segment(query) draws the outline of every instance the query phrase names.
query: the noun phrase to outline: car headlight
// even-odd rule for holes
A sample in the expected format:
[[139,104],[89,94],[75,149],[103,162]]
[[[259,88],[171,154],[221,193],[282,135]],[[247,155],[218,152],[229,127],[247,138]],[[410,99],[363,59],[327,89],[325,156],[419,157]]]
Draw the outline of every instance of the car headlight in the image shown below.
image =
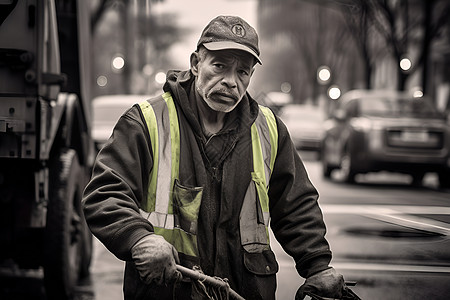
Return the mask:
[[356,130],[366,132],[371,130],[372,128],[372,121],[366,118],[354,118],[350,120],[350,125]]

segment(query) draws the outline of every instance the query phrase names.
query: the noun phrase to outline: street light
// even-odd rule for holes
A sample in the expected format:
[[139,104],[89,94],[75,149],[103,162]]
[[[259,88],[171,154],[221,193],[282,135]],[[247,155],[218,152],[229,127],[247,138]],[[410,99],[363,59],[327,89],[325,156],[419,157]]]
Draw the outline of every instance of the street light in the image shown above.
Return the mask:
[[325,84],[331,79],[331,71],[329,67],[327,66],[322,66],[318,68],[317,73],[317,79],[319,83],[324,85]]
[[96,81],[98,86],[103,87],[107,85],[108,80],[106,76],[102,75],[101,75],[97,77],[97,81]]
[[284,93],[290,93],[291,89],[291,84],[288,82],[283,82],[281,85],[281,91]]
[[142,70],[142,71],[144,74],[144,75],[148,76],[152,75],[154,70],[153,71],[153,67],[149,64],[145,64]]
[[122,55],[118,54],[113,57],[111,64],[113,71],[118,72],[120,72],[123,68],[125,65],[125,61]]
[[407,71],[411,68],[412,64],[410,60],[411,59],[405,58],[404,58],[400,60],[400,66],[403,71]]
[[328,95],[331,99],[336,100],[341,96],[341,92],[340,88],[336,85],[332,85],[328,90]]
[[412,88],[412,93],[414,98],[422,98],[424,96],[423,93],[422,89],[419,87],[417,86]]
[[166,74],[163,72],[158,72],[155,76],[155,81],[159,84],[164,84],[166,80]]

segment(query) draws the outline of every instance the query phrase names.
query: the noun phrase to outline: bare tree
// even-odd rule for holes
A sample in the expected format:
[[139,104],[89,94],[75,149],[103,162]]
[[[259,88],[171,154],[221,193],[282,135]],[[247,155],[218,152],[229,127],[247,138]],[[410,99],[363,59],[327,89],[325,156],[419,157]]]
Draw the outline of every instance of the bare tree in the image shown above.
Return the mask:
[[[114,52],[124,55],[126,63],[120,73],[113,76],[119,82],[114,86],[115,92],[136,93],[150,90],[150,83],[143,73],[144,67],[150,66],[156,72],[162,65],[166,67],[169,63],[167,59],[167,49],[180,39],[183,32],[174,21],[176,17],[164,13],[154,14],[151,9],[151,5],[162,0],[100,0],[92,3],[91,13],[92,35],[97,42],[95,52],[104,54],[118,49]],[[103,62],[98,68],[105,69],[100,73],[110,73],[109,66]],[[107,20],[104,16],[113,10],[118,17]],[[102,22],[109,22],[109,31],[100,26],[106,24]]]
[[317,71],[320,66],[325,65],[329,67],[334,79],[343,78],[343,73],[347,72],[344,65],[346,58],[348,34],[339,13],[330,7],[330,3],[311,1],[285,0],[281,1],[260,1],[260,31],[264,41],[269,41],[270,45],[269,51],[273,51],[275,64],[274,68],[267,68],[272,72],[268,76],[283,78],[293,84],[292,94],[295,102],[303,102],[306,98],[317,101],[319,95],[325,92],[317,80]]
[[92,8],[91,17],[91,33],[94,33],[99,21],[108,7],[110,7],[113,1],[114,0],[100,0],[100,2],[97,6]]
[[[408,77],[422,67],[422,81],[424,93],[427,87],[426,81],[428,77],[428,64],[431,44],[433,40],[439,33],[449,15],[450,3],[445,0],[410,0],[406,1],[390,0],[344,0],[340,1],[347,9],[344,14],[348,19],[348,23],[360,49],[365,63],[367,72],[372,72],[375,52],[369,46],[368,40],[373,38],[374,33],[369,30],[372,25],[383,39],[384,43],[397,64],[397,90],[404,90]],[[404,71],[400,66],[400,61],[407,57],[415,61],[410,70]],[[413,59],[411,56],[413,52],[417,53]],[[413,49],[418,51],[411,51]]]
[[376,51],[370,46],[371,35],[371,24],[368,19],[368,15],[370,11],[368,8],[368,3],[365,1],[345,1],[343,2],[339,2],[339,7],[343,13],[344,20],[359,52],[361,56],[364,67],[364,88],[370,89],[372,86],[372,72],[374,67],[375,61],[374,57],[377,55],[373,54]]

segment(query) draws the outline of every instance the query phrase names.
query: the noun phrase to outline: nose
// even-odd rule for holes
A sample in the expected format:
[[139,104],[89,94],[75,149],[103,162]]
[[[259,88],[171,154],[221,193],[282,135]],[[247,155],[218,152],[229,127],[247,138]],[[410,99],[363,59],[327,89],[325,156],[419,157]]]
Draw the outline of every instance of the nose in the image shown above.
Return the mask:
[[233,70],[228,70],[228,72],[224,73],[224,75],[220,83],[228,88],[236,88],[237,86],[237,81],[236,72]]

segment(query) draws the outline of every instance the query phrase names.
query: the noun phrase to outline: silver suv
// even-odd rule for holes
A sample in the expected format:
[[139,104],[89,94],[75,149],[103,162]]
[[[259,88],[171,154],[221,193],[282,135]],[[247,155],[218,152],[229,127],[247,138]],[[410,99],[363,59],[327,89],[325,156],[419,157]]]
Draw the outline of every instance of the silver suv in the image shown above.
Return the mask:
[[445,115],[437,111],[431,101],[425,98],[414,98],[410,94],[391,91],[369,90],[353,90],[343,95],[325,125],[325,134],[322,143],[322,166],[324,176],[329,178],[333,169],[341,169],[346,182],[354,182],[356,174],[378,171],[387,171],[411,174],[413,184],[421,184],[425,173],[434,172],[438,173],[440,187],[450,187],[450,127],[449,122]]

